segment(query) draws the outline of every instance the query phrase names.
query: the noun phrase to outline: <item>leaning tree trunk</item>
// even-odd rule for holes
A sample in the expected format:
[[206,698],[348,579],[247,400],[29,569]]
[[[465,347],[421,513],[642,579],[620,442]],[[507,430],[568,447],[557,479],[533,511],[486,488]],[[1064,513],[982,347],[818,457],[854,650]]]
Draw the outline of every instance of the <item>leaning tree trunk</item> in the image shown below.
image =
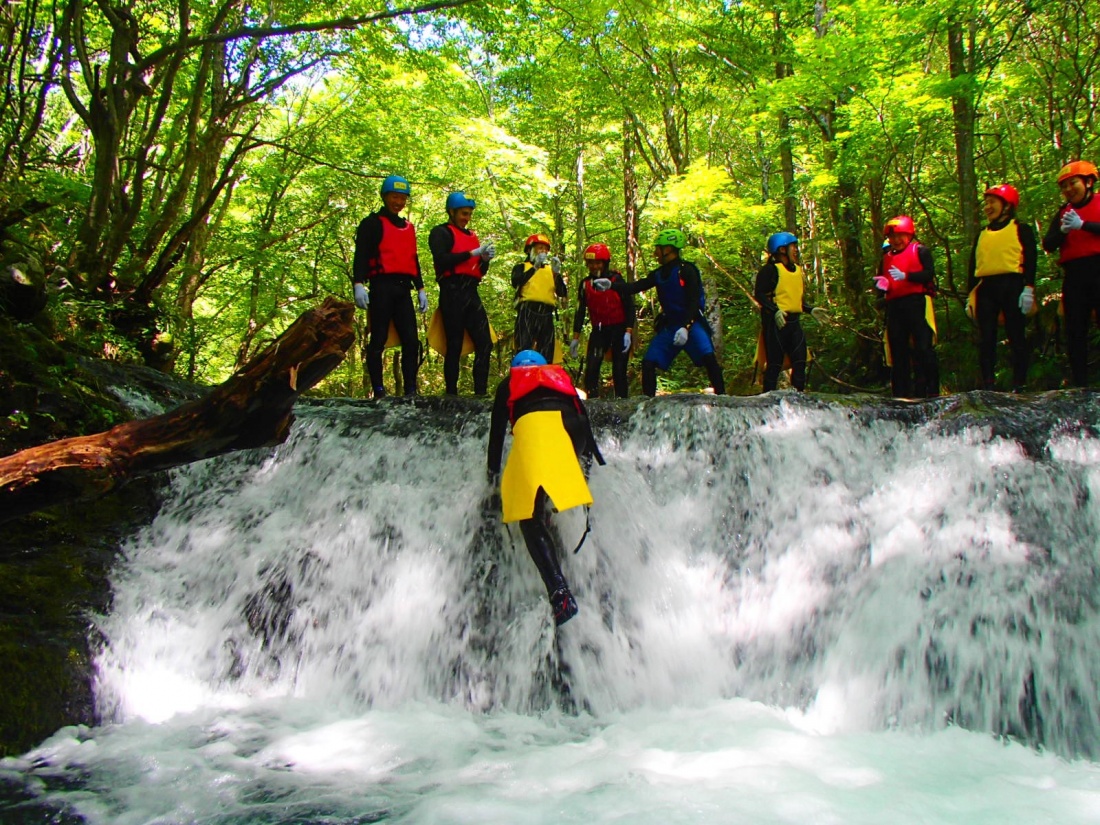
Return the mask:
[[31,448],[0,459],[0,522],[55,504],[93,498],[110,490],[129,478],[233,451],[279,443],[286,439],[293,419],[292,408],[300,393],[314,386],[343,360],[354,339],[354,305],[329,297],[322,306],[304,313],[272,344],[204,398],[157,417],[123,424],[103,433],[67,439]]

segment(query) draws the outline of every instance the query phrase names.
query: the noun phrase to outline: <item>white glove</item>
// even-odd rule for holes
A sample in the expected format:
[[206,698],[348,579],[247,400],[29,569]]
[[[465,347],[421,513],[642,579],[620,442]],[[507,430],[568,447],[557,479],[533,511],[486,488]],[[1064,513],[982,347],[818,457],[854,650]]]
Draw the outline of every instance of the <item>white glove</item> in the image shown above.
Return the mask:
[[428,300],[424,289],[420,289],[418,292],[418,309],[421,314],[426,313],[428,306]]
[[546,262],[548,255],[544,252],[540,252],[532,259],[532,263],[535,268],[541,268]]
[[876,288],[884,292],[888,291],[890,283],[889,279],[881,275],[875,277],[874,282]]
[[480,255],[484,260],[489,261],[496,257],[495,244],[489,243],[481,247]]
[[781,329],[785,326],[786,322],[786,312],[778,308],[774,316],[774,320],[777,328]]
[[596,291],[601,292],[606,291],[611,288],[611,280],[608,278],[597,278],[592,280],[593,287]]
[[630,349],[632,342],[631,332],[628,331],[624,333],[623,340],[623,348],[622,352],[627,353]]
[[578,358],[579,350],[579,338],[573,338],[570,343],[569,348],[570,357],[574,359]]
[[828,313],[823,307],[815,307],[811,310],[811,314],[815,321],[819,323],[825,323],[828,319]]
[[1061,221],[1061,232],[1066,233],[1074,230],[1078,230],[1082,228],[1084,224],[1083,220],[1080,216],[1074,209],[1071,208],[1063,214]]
[[686,327],[682,327],[677,329],[674,335],[673,340],[674,346],[681,347],[687,343],[688,339],[688,331]]
[[470,251],[470,257],[482,257],[484,250],[484,246],[479,246]]
[[554,275],[561,275],[561,263],[560,259],[556,256],[550,258],[550,263],[551,269]]
[[1030,286],[1025,286],[1020,294],[1019,303],[1019,308],[1024,315],[1030,314],[1034,308],[1035,304],[1034,288]]
[[887,271],[893,280],[897,281],[906,280],[906,273],[901,270],[898,267],[894,266]]
[[367,310],[369,306],[369,298],[367,290],[363,283],[355,283],[353,288],[355,304],[362,310]]

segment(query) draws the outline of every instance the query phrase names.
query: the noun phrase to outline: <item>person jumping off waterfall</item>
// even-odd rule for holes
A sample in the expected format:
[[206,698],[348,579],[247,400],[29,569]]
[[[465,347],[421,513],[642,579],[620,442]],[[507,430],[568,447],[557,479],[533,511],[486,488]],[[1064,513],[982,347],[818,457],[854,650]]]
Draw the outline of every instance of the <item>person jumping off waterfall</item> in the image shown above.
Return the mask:
[[[578,606],[561,571],[554,540],[549,529],[551,513],[593,503],[582,464],[586,467],[593,457],[601,466],[605,463],[595,441],[585,408],[568,374],[558,365],[548,365],[545,356],[533,350],[523,350],[513,358],[510,373],[497,388],[492,409],[487,459],[491,483],[495,489],[499,478],[504,523],[518,522],[528,550],[546,587],[556,626],[564,623],[578,613]],[[512,424],[513,442],[502,476],[500,470],[507,422]]]

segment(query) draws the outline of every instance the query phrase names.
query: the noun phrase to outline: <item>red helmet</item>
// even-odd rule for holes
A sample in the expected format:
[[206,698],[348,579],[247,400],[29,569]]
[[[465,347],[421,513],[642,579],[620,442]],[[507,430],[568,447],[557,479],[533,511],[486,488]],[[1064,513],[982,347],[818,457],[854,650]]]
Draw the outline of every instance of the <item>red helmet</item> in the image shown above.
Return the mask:
[[1089,161],[1073,161],[1062,167],[1058,175],[1057,181],[1060,185],[1064,180],[1074,176],[1091,177],[1095,180],[1099,177],[1097,167]]
[[884,230],[884,235],[889,236],[894,233],[905,234],[912,236],[916,234],[913,221],[911,217],[905,215],[901,215],[890,219],[886,223]]
[[1001,184],[988,188],[984,193],[985,196],[994,196],[998,197],[1014,208],[1018,208],[1020,199],[1019,194],[1016,188],[1008,184]]
[[585,260],[610,262],[610,251],[607,245],[602,243],[590,244],[585,250],[584,255]]
[[543,234],[539,233],[530,235],[525,241],[524,250],[528,251],[532,245],[539,243],[544,244],[548,247],[551,247],[552,245],[548,237]]

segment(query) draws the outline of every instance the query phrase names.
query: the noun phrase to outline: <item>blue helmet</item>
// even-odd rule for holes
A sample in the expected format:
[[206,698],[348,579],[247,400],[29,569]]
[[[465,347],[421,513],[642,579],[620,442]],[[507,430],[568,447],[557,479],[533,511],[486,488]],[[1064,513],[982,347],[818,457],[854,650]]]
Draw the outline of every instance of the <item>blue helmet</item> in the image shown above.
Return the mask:
[[408,195],[411,195],[411,187],[408,181],[403,177],[395,175],[385,177],[382,183],[381,190],[382,195],[392,192],[396,192]]
[[511,363],[511,367],[547,366],[547,362],[544,356],[538,352],[533,350],[523,350],[516,354]]
[[457,191],[449,194],[446,200],[446,209],[449,213],[452,209],[465,208],[467,207],[472,209],[476,207],[476,201],[467,197],[463,191]]
[[776,254],[777,250],[791,244],[798,244],[798,238],[793,234],[789,232],[779,232],[770,236],[767,241],[767,250],[770,255]]

